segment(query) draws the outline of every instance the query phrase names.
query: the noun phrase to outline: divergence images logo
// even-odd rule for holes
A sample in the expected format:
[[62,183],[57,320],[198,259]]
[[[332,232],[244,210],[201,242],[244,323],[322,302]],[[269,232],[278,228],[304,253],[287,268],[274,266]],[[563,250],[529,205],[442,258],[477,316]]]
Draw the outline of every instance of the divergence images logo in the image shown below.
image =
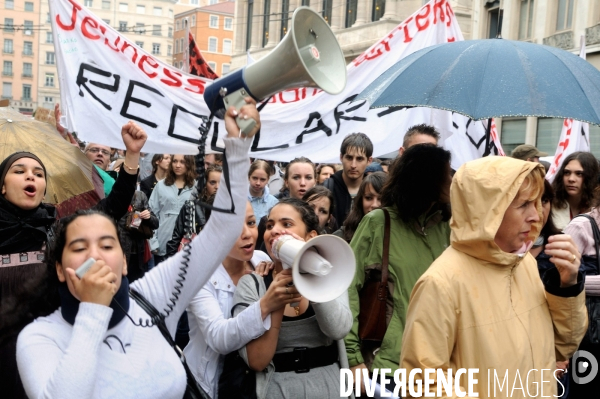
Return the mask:
[[572,366],[573,378],[574,382],[581,385],[586,384],[590,382],[595,378],[598,373],[599,369],[598,361],[590,352],[583,350],[579,350],[574,353],[572,360]]

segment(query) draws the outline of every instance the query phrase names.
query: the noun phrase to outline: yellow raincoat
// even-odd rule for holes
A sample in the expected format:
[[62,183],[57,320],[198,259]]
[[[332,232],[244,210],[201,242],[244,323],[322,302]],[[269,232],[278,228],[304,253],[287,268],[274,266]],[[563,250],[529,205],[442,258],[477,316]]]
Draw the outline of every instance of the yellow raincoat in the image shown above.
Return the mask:
[[[452,369],[454,374],[458,368],[478,368],[474,390],[482,398],[525,398],[557,395],[557,382],[553,376],[556,360],[567,360],[577,348],[587,329],[587,317],[582,275],[578,276],[578,285],[562,289],[557,271],[540,279],[535,259],[528,252],[523,256],[502,251],[493,241],[506,210],[516,196],[526,176],[535,168],[541,165],[505,157],[488,157],[467,163],[460,168],[454,177],[451,188],[452,217],[451,222],[451,245],[420,278],[412,291],[402,345],[400,363],[408,375],[414,368]],[[530,239],[535,240],[541,228],[541,222],[532,226]],[[467,377],[461,374],[460,381],[463,389],[467,388]],[[455,390],[450,397],[443,392],[442,398],[457,397]],[[437,394],[437,386],[429,389]]]

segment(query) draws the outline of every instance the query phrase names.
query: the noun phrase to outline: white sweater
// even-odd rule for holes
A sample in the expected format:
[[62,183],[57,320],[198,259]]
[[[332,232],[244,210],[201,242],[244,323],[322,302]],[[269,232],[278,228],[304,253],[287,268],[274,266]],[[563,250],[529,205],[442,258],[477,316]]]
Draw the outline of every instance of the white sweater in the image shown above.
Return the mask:
[[[17,359],[19,371],[26,393],[31,398],[145,398],[181,398],[185,392],[186,376],[180,361],[157,328],[135,327],[127,317],[111,329],[107,330],[112,311],[110,307],[89,303],[81,303],[73,326],[69,324],[61,317],[60,309],[48,316],[39,318],[25,328],[19,335],[17,346]],[[178,320],[194,297],[226,256],[240,234],[245,216],[245,206],[248,182],[246,177],[249,168],[248,149],[253,140],[225,139],[227,159],[230,168],[231,190],[235,206],[235,214],[214,212],[204,230],[194,239],[185,282],[174,309],[165,320],[169,330],[174,336]],[[183,251],[159,265],[130,286],[139,292],[163,313],[170,301],[180,269]],[[232,203],[225,185],[223,175],[214,206],[229,209]],[[147,314],[131,299],[129,313],[135,321],[150,319]]]
[[[224,355],[236,351],[252,340],[258,338],[270,328],[270,314],[263,321],[260,306],[260,302],[256,302],[235,317],[231,316],[235,286],[225,268],[221,264],[208,282],[191,302],[188,308],[188,319],[190,330],[190,340],[184,351],[188,364],[198,381],[212,399],[218,399],[218,382],[223,366]],[[271,261],[267,254],[261,251],[254,251],[251,263],[256,266],[262,261]]]

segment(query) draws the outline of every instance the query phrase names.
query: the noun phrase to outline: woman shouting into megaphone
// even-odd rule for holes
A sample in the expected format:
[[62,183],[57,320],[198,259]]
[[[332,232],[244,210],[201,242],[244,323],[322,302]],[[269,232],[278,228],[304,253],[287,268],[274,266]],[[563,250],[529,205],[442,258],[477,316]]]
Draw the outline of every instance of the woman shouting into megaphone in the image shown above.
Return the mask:
[[[352,317],[346,292],[334,300],[323,303],[313,303],[301,296],[293,285],[291,269],[285,269],[280,261],[276,261],[272,273],[264,277],[249,275],[240,278],[234,297],[234,315],[243,311],[245,307],[266,297],[290,297],[275,309],[271,309],[271,329],[239,350],[240,355],[251,369],[256,371],[256,394],[257,398],[295,398],[299,397],[322,398],[339,397],[339,357],[335,341],[344,337],[351,329]],[[274,259],[273,243],[283,235],[289,235],[298,240],[307,241],[317,236],[319,221],[311,206],[300,200],[289,198],[282,200],[271,209],[267,217],[267,224],[264,240],[269,255]],[[220,386],[220,397],[224,396]],[[270,304],[276,301],[263,301]]]

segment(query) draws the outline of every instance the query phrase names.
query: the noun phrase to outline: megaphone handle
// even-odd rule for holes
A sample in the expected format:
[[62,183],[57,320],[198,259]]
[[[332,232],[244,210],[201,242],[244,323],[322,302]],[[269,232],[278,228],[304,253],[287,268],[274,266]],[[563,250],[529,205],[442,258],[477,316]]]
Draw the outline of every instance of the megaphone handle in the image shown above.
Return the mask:
[[[233,106],[239,111],[242,106],[246,105],[245,98],[251,95],[243,88],[224,96],[223,100],[224,104],[228,107]],[[257,122],[253,119],[242,119],[238,117],[236,120],[236,122],[241,131],[240,133],[242,137],[246,137],[254,128]]]

